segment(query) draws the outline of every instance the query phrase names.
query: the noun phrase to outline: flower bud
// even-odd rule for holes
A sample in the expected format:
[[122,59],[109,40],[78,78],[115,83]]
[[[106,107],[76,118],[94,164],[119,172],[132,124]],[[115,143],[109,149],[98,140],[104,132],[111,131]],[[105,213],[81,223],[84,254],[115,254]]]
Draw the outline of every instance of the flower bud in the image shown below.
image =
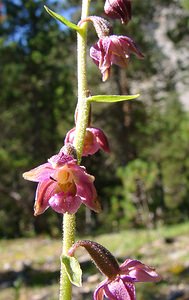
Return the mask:
[[66,155],[70,156],[70,155],[75,159],[77,160],[77,153],[75,147],[74,148],[73,144],[69,143],[66,143],[61,149],[62,152]]
[[104,8],[105,13],[111,18],[116,19],[121,19],[121,22],[127,24],[131,18],[131,0],[106,0]]
[[112,34],[112,27],[110,23],[105,19],[101,17],[95,16],[90,16],[88,17],[80,22],[80,23],[88,21],[91,21],[93,24],[97,34],[99,38],[105,37],[106,36],[110,36],[108,35]]
[[84,247],[90,255],[93,261],[100,271],[104,274],[110,279],[111,279],[115,278],[120,271],[119,265],[118,264],[114,256],[105,248],[101,245],[95,242],[88,240],[80,240],[73,245],[68,252],[69,255],[73,257],[74,253],[79,246]]

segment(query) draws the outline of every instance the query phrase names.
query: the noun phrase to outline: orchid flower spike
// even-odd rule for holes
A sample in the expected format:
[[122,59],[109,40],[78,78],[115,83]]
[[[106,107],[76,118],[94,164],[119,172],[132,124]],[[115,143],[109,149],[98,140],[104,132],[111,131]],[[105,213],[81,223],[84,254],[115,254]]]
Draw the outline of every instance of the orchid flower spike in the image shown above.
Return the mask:
[[94,293],[94,300],[103,300],[105,296],[110,300],[136,300],[135,285],[133,285],[137,282],[158,282],[161,278],[155,271],[154,269],[144,264],[137,260],[127,259],[119,266],[119,265],[115,258],[108,250],[98,243],[86,240],[76,242],[67,253],[71,256],[73,256],[77,248],[81,246],[85,248],[91,256],[93,261],[99,269],[107,278],[102,282],[98,285]]
[[[24,179],[36,182],[38,182],[35,199],[34,210],[34,214],[35,216],[43,213],[49,206],[57,212],[62,214],[66,213],[74,214],[79,208],[82,203],[86,205],[90,209],[98,213],[101,209],[96,190],[94,186],[94,177],[87,173],[85,167],[77,165],[77,160],[73,158],[73,156],[65,153],[65,149],[68,147],[63,147],[59,153],[51,157],[48,162],[41,165],[23,174]],[[71,151],[69,148],[67,152]]]

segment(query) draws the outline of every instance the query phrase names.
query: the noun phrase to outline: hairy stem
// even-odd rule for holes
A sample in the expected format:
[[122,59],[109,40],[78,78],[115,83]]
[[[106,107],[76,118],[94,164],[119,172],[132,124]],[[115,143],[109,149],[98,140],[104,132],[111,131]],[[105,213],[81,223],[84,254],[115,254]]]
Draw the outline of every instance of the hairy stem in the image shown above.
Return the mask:
[[[75,215],[70,215],[72,214],[65,213],[63,217],[63,240],[62,255],[67,255],[68,251],[75,241]],[[72,296],[72,287],[68,277],[65,271],[63,263],[61,262],[60,282],[60,294],[59,299],[62,300],[71,300]]]
[[[88,124],[90,106],[87,100],[88,93],[87,82],[86,60],[87,38],[87,22],[83,22],[81,26],[81,32],[77,34],[77,44],[78,76],[78,100],[77,107],[78,111],[75,137],[74,141],[74,145],[77,152],[78,162],[79,164],[81,160],[86,128]],[[67,255],[69,249],[73,244],[75,240],[75,215],[64,214],[63,221],[63,241],[62,254]],[[68,277],[61,261],[60,291],[60,295],[59,300],[71,300],[72,296],[72,287]],[[83,0],[82,5],[81,19],[85,19],[88,15],[90,3],[90,0]]]
[[[87,40],[87,22],[83,22],[81,26],[82,31],[81,32],[77,34],[77,50],[78,72],[78,103],[77,107],[78,111],[76,127],[76,133],[74,141],[74,145],[76,149],[78,157],[78,162],[82,161],[81,160],[85,134],[88,123],[89,116],[90,106],[86,99],[87,99],[88,93],[89,93],[87,85],[87,73],[86,62]],[[83,0],[81,19],[85,19],[88,15],[89,6],[90,4],[90,0]]]

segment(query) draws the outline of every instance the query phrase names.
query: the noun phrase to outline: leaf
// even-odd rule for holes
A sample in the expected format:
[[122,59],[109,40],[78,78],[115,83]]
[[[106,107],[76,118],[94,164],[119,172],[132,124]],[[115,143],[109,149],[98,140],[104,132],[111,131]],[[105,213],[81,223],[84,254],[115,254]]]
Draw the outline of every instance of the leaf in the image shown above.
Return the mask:
[[82,285],[82,271],[80,267],[80,265],[78,261],[75,257],[71,257],[63,255],[61,259],[62,259],[62,263],[63,263],[67,274],[69,278],[70,282],[78,287],[81,287]]
[[71,22],[64,17],[56,13],[51,10],[46,6],[44,6],[45,10],[54,18],[64,24],[70,28],[75,30],[79,32],[81,31],[81,28],[75,24]]
[[135,99],[141,95],[139,94],[135,94],[137,95],[98,95],[92,96],[86,99],[90,102],[118,102],[122,101]]

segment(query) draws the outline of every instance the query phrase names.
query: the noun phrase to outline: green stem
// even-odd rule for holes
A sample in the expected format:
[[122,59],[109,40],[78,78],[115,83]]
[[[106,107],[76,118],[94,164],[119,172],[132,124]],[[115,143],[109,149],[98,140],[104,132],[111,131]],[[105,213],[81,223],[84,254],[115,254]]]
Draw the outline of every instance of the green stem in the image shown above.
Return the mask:
[[[86,59],[87,41],[87,22],[84,22],[81,26],[81,32],[77,34],[78,71],[78,99],[77,110],[78,108],[77,117],[76,130],[74,144],[77,152],[78,162],[79,164],[81,160],[86,128],[88,123],[90,109],[90,105],[87,101],[88,92],[87,83]],[[63,240],[62,255],[67,255],[69,249],[75,241],[75,215],[64,214],[63,221]],[[72,296],[72,287],[63,265],[61,261],[60,292],[59,300],[71,300]],[[81,19],[85,19],[88,15],[90,3],[90,0],[82,0],[82,8]]]
[[[68,251],[75,241],[75,215],[65,213],[63,217],[63,240],[62,255],[67,255]],[[72,287],[69,279],[65,271],[63,263],[61,262],[60,282],[60,292],[59,299],[62,300],[70,300],[72,297]]]
[[[82,31],[77,34],[77,52],[78,58],[77,56],[78,66],[78,99],[77,110],[78,108],[77,115],[76,132],[75,134],[74,145],[76,149],[78,158],[79,164],[81,160],[84,141],[85,136],[86,128],[88,124],[89,117],[90,105],[86,100],[88,96],[87,77],[86,59],[87,55],[86,56],[87,46],[87,22],[83,22],[81,26]],[[87,18],[90,4],[90,0],[83,0],[82,7],[81,20]]]

